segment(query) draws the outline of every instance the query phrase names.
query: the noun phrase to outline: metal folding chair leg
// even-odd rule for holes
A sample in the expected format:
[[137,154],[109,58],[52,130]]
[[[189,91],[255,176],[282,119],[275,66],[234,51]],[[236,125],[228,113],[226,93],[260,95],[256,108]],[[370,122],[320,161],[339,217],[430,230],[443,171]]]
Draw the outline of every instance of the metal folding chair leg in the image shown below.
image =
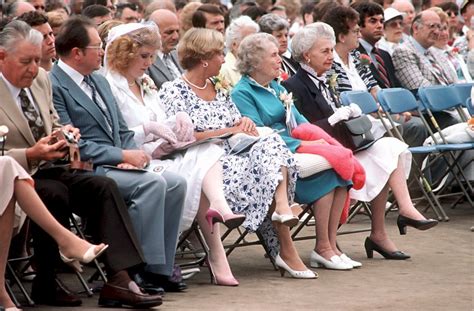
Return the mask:
[[[34,306],[34,302],[31,298],[29,294],[24,286],[21,281],[15,270],[12,266],[11,264],[12,260],[8,260],[7,262],[7,266],[6,266],[9,277],[11,278],[14,283],[16,283],[25,299],[27,303],[27,306]],[[18,302],[16,298],[10,285],[6,284],[8,285],[7,289],[10,288],[10,294],[16,305],[18,305]]]

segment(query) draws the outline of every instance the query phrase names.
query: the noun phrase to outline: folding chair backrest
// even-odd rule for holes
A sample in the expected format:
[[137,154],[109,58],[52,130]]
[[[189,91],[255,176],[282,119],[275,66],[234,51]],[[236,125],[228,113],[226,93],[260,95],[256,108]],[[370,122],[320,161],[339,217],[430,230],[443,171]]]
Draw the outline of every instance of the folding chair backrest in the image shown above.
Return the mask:
[[434,86],[423,87],[419,88],[418,93],[421,101],[425,108],[429,109],[433,112],[440,111],[456,107],[462,105],[462,102],[459,102],[458,96],[454,88],[447,86],[438,85]]
[[387,113],[397,114],[402,113],[408,111],[417,110],[419,107],[417,101],[415,97],[409,90],[402,88],[390,88],[386,89],[382,89],[377,93],[377,97],[379,102],[383,108]]
[[466,103],[467,99],[471,97],[471,91],[474,84],[472,83],[462,83],[458,84],[454,84],[449,87],[453,88],[457,96],[458,100],[461,105],[463,105]]
[[346,106],[352,103],[357,104],[361,109],[364,114],[367,114],[377,112],[378,108],[377,104],[375,100],[371,94],[365,91],[343,91],[340,96],[342,104]]
[[474,116],[474,105],[471,98],[470,97],[466,100],[465,104],[465,108],[466,107],[468,111],[471,116]]

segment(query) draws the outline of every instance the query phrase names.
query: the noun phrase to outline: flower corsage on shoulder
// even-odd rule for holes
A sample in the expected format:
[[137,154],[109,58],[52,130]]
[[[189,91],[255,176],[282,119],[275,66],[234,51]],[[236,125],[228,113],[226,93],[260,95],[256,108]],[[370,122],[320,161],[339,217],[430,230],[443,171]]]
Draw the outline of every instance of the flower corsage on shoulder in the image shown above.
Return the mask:
[[140,83],[145,94],[152,95],[153,93],[153,91],[158,91],[158,89],[155,84],[154,81],[148,76],[146,75],[141,78]]
[[370,65],[372,61],[369,55],[365,54],[363,54],[361,53],[359,58],[360,64],[367,67],[370,66]]
[[279,94],[279,98],[280,100],[283,104],[286,110],[291,109],[291,108],[294,103],[294,101],[293,96],[291,92],[289,94],[287,91],[283,91]]
[[230,93],[231,89],[231,85],[229,81],[224,77],[220,75],[219,75],[211,78],[211,80],[214,85],[216,92],[220,92],[219,91],[226,95]]
[[292,110],[292,106],[294,105],[294,101],[293,96],[291,92],[289,93],[285,90],[286,91],[282,91],[279,95],[279,98],[285,108],[286,114],[285,122],[287,129],[291,136],[291,134],[292,130],[296,128],[297,124],[295,116]]

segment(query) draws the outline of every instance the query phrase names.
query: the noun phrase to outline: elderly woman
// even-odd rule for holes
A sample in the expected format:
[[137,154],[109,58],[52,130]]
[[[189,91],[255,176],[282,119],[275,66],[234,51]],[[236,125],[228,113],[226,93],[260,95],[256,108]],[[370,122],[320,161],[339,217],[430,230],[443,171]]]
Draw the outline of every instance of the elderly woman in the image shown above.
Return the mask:
[[384,35],[377,43],[377,47],[388,52],[391,56],[394,49],[401,43],[403,36],[404,20],[403,22],[404,14],[393,8],[388,8],[384,10]]
[[250,17],[246,16],[241,16],[236,19],[232,21],[228,28],[227,28],[225,36],[226,40],[226,47],[229,49],[225,57],[225,62],[222,66],[220,71],[220,75],[224,78],[228,80],[232,87],[240,80],[241,76],[239,72],[236,67],[236,60],[237,50],[239,46],[241,41],[247,36],[254,33],[258,32],[259,28],[258,24],[253,21]]
[[[210,250],[209,264],[213,270],[215,283],[219,285],[239,285],[230,270],[220,237],[219,226],[214,227],[214,222],[221,222],[232,228],[239,226],[245,219],[245,215],[234,215],[227,204],[223,190],[222,168],[219,159],[223,153],[221,148],[212,144],[203,144],[189,148],[181,153],[176,153],[168,160],[159,160],[177,148],[181,148],[194,141],[192,122],[187,114],[180,112],[170,118],[166,118],[166,113],[158,98],[157,89],[153,82],[144,72],[153,62],[160,40],[156,26],[152,24],[128,24],[114,27],[109,34],[106,58],[107,62],[107,77],[128,127],[135,132],[134,140],[153,159],[149,169],[161,173],[163,171],[176,173],[186,178],[187,190],[180,231],[188,230],[196,216]],[[212,234],[214,229],[216,234]]]
[[260,27],[261,32],[270,34],[276,38],[279,44],[278,52],[282,60],[281,65],[282,73],[281,77],[284,81],[295,73],[299,66],[297,62],[292,59],[291,54],[288,50],[288,40],[289,24],[287,20],[275,14],[266,14],[260,19],[258,23]]
[[[315,145],[324,145],[317,148],[322,148],[330,142],[313,139],[295,139],[291,135],[299,132],[299,128],[290,130],[286,126],[286,122],[290,108],[295,121],[298,125],[308,123],[293,106],[285,109],[285,102],[286,90],[275,80],[279,75],[279,67],[281,60],[278,54],[278,42],[273,36],[263,33],[248,36],[242,42],[238,54],[238,67],[243,76],[232,92],[232,98],[243,115],[247,116],[253,120],[257,126],[265,126],[284,131],[280,134],[292,152],[299,152]],[[338,176],[333,169],[324,171],[298,180],[296,188],[296,199],[299,203],[312,204],[316,222],[316,245],[310,256],[312,267],[324,266],[329,269],[348,270],[362,265],[352,260],[340,251],[336,245],[336,235],[342,211],[346,202],[347,192],[352,183]],[[349,151],[351,158],[353,153]]]
[[[289,227],[296,224],[298,220],[292,214],[289,204],[293,200],[296,177],[296,167],[292,156],[279,136],[275,134],[270,134],[258,140],[252,145],[238,154],[232,152],[231,142],[225,140],[223,144],[225,153],[221,160],[224,178],[224,192],[232,210],[237,213],[243,213],[247,216],[243,226],[252,231],[258,230],[271,239],[268,214],[271,210],[271,219],[276,230],[280,244],[280,250],[276,257],[275,261],[283,276],[286,270],[294,278],[316,278],[315,274],[307,269],[299,257],[290,236]],[[178,45],[178,52],[181,66],[187,70],[183,76],[171,82],[165,83],[159,92],[160,99],[166,108],[168,115],[174,115],[179,112],[187,112],[194,123],[195,136],[198,141],[217,136],[236,134],[235,139],[258,136],[256,125],[248,118],[242,117],[232,101],[225,86],[217,81],[212,82],[211,78],[217,75],[224,60],[223,51],[224,43],[222,34],[213,30],[201,28],[193,28],[187,32]],[[275,245],[270,246],[275,249]]]
[[[372,227],[370,236],[365,240],[365,248],[370,259],[374,250],[378,252],[387,259],[406,259],[410,257],[397,249],[395,245],[389,238],[385,229],[385,209],[388,193],[391,189],[397,201],[400,213],[397,222],[401,234],[406,234],[406,226],[411,226],[421,230],[429,229],[437,224],[436,220],[427,219],[414,207],[408,192],[406,181],[410,167],[411,155],[407,150],[407,145],[394,138],[381,138],[370,147],[355,154],[356,158],[362,163],[367,175],[365,187],[358,190],[351,189],[350,194],[351,199],[370,202],[372,213]],[[352,106],[340,107],[336,97],[332,92],[327,84],[326,73],[331,67],[334,59],[333,50],[335,43],[335,37],[333,29],[327,24],[319,22],[305,27],[293,38],[292,46],[295,59],[299,61],[301,66],[296,75],[285,82],[284,86],[294,94],[295,104],[301,113],[312,123],[320,126],[344,145],[349,133],[339,123],[352,117],[359,115],[360,111],[354,110]],[[355,33],[351,34],[356,37]]]
[[449,23],[448,25],[449,18],[447,14],[441,9],[437,7],[429,8],[440,16],[441,26],[438,36],[433,47],[432,51],[436,58],[440,61],[445,61],[448,65],[451,70],[447,73],[451,75],[451,79],[457,83],[472,82],[472,79],[467,66],[462,56],[458,52],[456,48],[451,48],[448,44],[450,39],[449,34]]
[[86,263],[90,262],[106,249],[106,245],[93,245],[81,239],[58,223],[44,205],[33,188],[33,181],[23,168],[14,160],[10,157],[2,156],[0,159],[0,189],[3,189],[0,193],[0,307],[3,311],[2,305],[7,311],[16,311],[21,309],[17,309],[8,294],[5,287],[5,271],[12,232],[14,219],[15,203],[17,202],[23,211],[35,222],[50,235],[57,242],[63,256]]

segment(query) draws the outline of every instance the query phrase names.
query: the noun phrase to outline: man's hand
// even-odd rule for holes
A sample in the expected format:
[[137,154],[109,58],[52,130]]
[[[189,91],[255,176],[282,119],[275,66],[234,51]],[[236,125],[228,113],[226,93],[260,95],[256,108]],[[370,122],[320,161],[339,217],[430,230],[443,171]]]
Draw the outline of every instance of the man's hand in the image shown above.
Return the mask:
[[50,144],[52,137],[48,136],[40,139],[35,145],[31,147],[26,150],[26,156],[29,161],[34,160],[38,161],[41,160],[50,161],[60,159],[66,156],[67,152],[68,152],[67,148],[67,144],[64,140],[55,142],[57,143]]
[[72,125],[69,124],[64,126],[63,125],[62,130],[65,132],[71,133],[77,142],[78,142],[81,136],[80,131],[79,129],[72,126]]
[[140,150],[123,150],[122,153],[123,160],[123,164],[130,164],[138,168],[145,168],[148,164],[150,159],[149,158],[145,153],[144,151]]

